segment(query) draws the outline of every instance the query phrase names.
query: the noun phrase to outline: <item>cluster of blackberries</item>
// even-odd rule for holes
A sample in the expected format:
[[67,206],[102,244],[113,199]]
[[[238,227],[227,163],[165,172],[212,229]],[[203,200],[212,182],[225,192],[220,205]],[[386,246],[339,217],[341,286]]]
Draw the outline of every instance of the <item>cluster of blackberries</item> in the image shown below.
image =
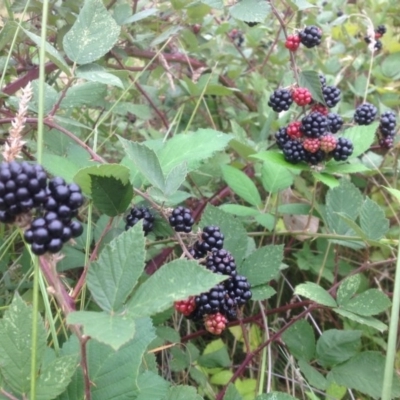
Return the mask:
[[36,209],[38,215],[32,222],[30,227],[24,233],[25,240],[31,245],[32,252],[37,255],[42,255],[47,252],[54,253],[60,251],[64,243],[73,238],[81,235],[83,231],[82,225],[72,218],[77,216],[79,207],[83,204],[84,198],[78,185],[74,184],[67,185],[62,178],[56,177],[48,181],[47,175],[42,166],[25,162],[2,162],[0,166],[0,221],[6,223],[15,222],[17,216]]
[[[379,39],[383,37],[387,30],[385,25],[378,25],[378,26],[375,30],[373,37],[374,41],[374,48],[377,52],[378,51],[382,49],[382,43]],[[373,41],[372,40],[371,36],[368,35],[364,37],[364,41],[368,44],[369,44]]]
[[289,50],[293,52],[297,50],[301,44],[308,48],[312,48],[321,44],[322,37],[322,33],[321,29],[315,26],[311,25],[306,27],[301,31],[297,34],[289,35],[285,42],[285,47]]
[[231,253],[223,248],[224,237],[218,226],[205,226],[201,234],[201,239],[194,244],[190,251],[194,258],[198,259],[202,259],[201,264],[214,273],[226,275],[231,277],[222,283],[215,286],[209,291],[183,301],[175,302],[175,308],[186,316],[191,319],[198,320],[203,319],[206,329],[212,333],[216,334],[220,334],[224,328],[227,321],[232,320],[237,318],[237,309],[245,304],[251,297],[250,285],[245,276],[237,275],[235,260]]
[[393,147],[394,139],[396,132],[396,117],[393,111],[390,110],[382,113],[379,119],[379,124],[377,134],[380,146],[387,149]]

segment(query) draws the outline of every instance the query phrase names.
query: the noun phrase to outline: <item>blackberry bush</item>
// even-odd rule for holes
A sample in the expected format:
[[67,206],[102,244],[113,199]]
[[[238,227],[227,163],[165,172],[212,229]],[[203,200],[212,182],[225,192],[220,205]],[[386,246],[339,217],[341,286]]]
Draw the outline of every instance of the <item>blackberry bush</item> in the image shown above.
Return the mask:
[[126,224],[125,229],[127,230],[132,227],[136,224],[141,220],[143,220],[143,230],[146,235],[152,231],[155,217],[150,211],[148,207],[142,206],[133,206],[130,211],[126,218]]
[[299,33],[301,43],[308,48],[312,48],[321,44],[322,37],[322,33],[321,29],[317,27],[312,25],[313,26],[308,26],[303,30]]
[[293,102],[292,96],[290,91],[286,89],[276,89],[272,94],[268,102],[268,106],[270,106],[275,112],[279,112],[288,110]]
[[354,115],[354,121],[359,125],[367,125],[371,124],[374,120],[377,114],[377,108],[373,105],[369,103],[364,103],[362,104],[356,108]]

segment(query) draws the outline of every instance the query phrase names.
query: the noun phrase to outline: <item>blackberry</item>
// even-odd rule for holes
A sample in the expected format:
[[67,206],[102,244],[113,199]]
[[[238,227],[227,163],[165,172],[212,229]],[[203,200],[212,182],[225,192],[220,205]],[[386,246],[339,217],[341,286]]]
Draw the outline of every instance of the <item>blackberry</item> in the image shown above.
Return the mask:
[[296,140],[289,140],[284,146],[282,150],[283,150],[283,154],[286,161],[290,163],[295,164],[304,160],[305,158],[305,152],[303,147],[301,143]]
[[299,87],[301,88],[296,88],[292,93],[292,98],[295,103],[299,106],[304,106],[310,104],[312,101],[312,97],[310,92],[307,88],[303,88]]
[[220,313],[216,313],[216,314],[207,315],[205,318],[204,323],[205,329],[209,332],[215,335],[220,335],[223,331],[225,329],[227,321],[226,317]]
[[302,137],[303,137],[303,135],[301,131],[301,121],[294,121],[290,123],[289,123],[286,129],[287,133],[288,136],[292,139],[298,139]]
[[324,75],[320,74],[318,74],[320,82],[322,88],[325,87],[327,82],[326,81],[326,77]]
[[321,30],[317,27],[312,25],[308,26],[303,30],[299,33],[301,43],[308,48],[312,48],[316,46],[321,44],[322,34]]
[[374,45],[374,49],[377,51],[380,51],[382,49],[383,45],[381,41],[380,40],[376,40]]
[[308,138],[304,140],[303,144],[303,148],[309,153],[315,153],[319,150],[320,146],[320,140],[317,138]]
[[207,253],[208,252],[204,251],[199,247],[200,243],[199,241],[196,241],[192,247],[188,249],[189,253],[191,254],[194,259],[200,259],[205,257]]
[[173,210],[171,215],[169,218],[169,222],[176,232],[183,232],[187,233],[191,232],[194,221],[190,209],[179,206]]
[[377,108],[373,105],[369,103],[364,103],[356,108],[354,115],[354,121],[359,125],[367,125],[371,124],[374,120],[376,116],[377,112]]
[[311,108],[310,112],[318,112],[323,115],[327,116],[329,112],[328,108],[319,103],[315,103]]
[[353,145],[351,141],[346,138],[342,137],[339,137],[337,141],[336,147],[333,151],[332,153],[333,157],[336,161],[345,161],[353,152]]
[[198,243],[198,250],[204,254],[210,251],[218,250],[222,249],[224,240],[224,236],[221,232],[219,226],[207,226],[204,227],[201,235],[202,241]]
[[196,307],[195,301],[195,297],[189,297],[188,299],[175,302],[174,304],[174,308],[181,313],[186,316],[188,316],[193,313]]
[[268,106],[270,106],[275,112],[279,112],[288,110],[293,102],[292,96],[290,91],[286,89],[276,89],[272,94],[268,102]]
[[228,297],[234,301],[236,306],[239,307],[245,304],[249,300],[251,299],[252,295],[250,288],[251,287],[246,277],[240,275],[236,275],[228,280],[225,285]]
[[385,25],[378,25],[375,31],[377,33],[381,35],[382,37],[387,31],[387,29]]
[[320,149],[326,153],[330,153],[331,152],[336,148],[337,142],[337,138],[330,134],[326,135],[324,135],[320,140]]
[[394,137],[392,136],[386,136],[388,137],[383,137],[379,139],[379,145],[381,148],[388,149],[392,148],[394,143]]
[[312,138],[318,138],[325,134],[328,129],[328,118],[323,115],[317,112],[313,112],[303,117],[302,121],[301,130],[304,136]]
[[389,136],[393,136],[395,135],[396,123],[396,117],[393,111],[389,110],[390,111],[383,112],[380,117],[379,122],[379,130],[381,134],[385,137]]
[[335,113],[330,113],[327,115],[328,121],[328,130],[332,133],[336,133],[342,128],[343,124],[343,120],[341,116]]
[[325,158],[325,154],[326,155],[324,151],[320,149],[319,148],[316,152],[312,152],[308,151],[305,152],[305,161],[310,164],[313,165],[317,165],[322,162]]
[[277,144],[280,149],[282,149],[285,144],[290,140],[290,138],[285,127],[281,128],[275,133],[275,139]]
[[259,22],[250,21],[248,22],[249,21],[244,21],[249,27],[253,27],[259,24]]
[[205,265],[207,269],[215,273],[226,275],[235,276],[236,274],[236,265],[235,260],[231,253],[224,249],[214,250],[206,259]]
[[152,231],[153,227],[154,220],[154,216],[147,207],[143,206],[135,206],[131,208],[129,213],[126,217],[126,222],[125,231],[137,224],[141,220],[143,220],[143,229],[145,236]]
[[203,293],[195,297],[196,313],[200,317],[205,315],[214,314],[223,310],[225,301],[226,294],[227,292],[223,284],[219,284],[215,286],[208,292]]
[[339,102],[341,99],[341,93],[340,89],[334,86],[326,86],[322,88],[323,97],[327,106],[327,107],[332,108],[336,106]]
[[285,43],[285,47],[289,50],[293,52],[295,52],[298,48],[300,44],[300,39],[299,35],[289,35],[286,40]]

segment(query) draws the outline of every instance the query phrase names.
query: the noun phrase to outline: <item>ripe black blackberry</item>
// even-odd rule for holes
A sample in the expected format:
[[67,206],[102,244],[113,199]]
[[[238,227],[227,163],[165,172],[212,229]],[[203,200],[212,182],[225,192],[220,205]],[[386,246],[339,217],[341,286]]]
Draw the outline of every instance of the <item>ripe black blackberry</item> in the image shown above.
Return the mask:
[[270,106],[275,112],[279,112],[288,110],[293,102],[292,96],[290,91],[286,89],[276,89],[272,94],[268,102],[268,106]]
[[396,123],[396,117],[393,111],[389,110],[390,111],[383,112],[380,117],[379,120],[379,132],[385,137],[389,136],[393,136],[395,135]]
[[207,269],[215,273],[226,275],[235,276],[236,274],[236,265],[235,260],[231,253],[224,249],[214,250],[206,259],[205,265]]
[[322,88],[326,86],[326,79],[324,75],[320,74],[318,74],[320,82]]
[[385,25],[378,25],[376,29],[375,28],[375,32],[382,36],[387,32],[387,29]]
[[308,48],[312,48],[316,46],[321,44],[322,34],[322,33],[321,29],[315,26],[311,25],[312,26],[308,26],[303,30],[299,33],[301,43]]
[[313,112],[305,116],[302,120],[301,119],[302,124],[300,129],[304,136],[311,138],[318,138],[322,136],[327,132],[328,128],[328,121],[327,117],[317,112]]
[[154,219],[154,215],[150,211],[148,207],[142,206],[135,206],[131,208],[129,213],[126,217],[126,222],[125,231],[137,224],[141,220],[143,220],[143,229],[145,236],[152,231],[153,227]]
[[290,139],[289,135],[288,135],[286,127],[282,127],[284,128],[280,128],[275,134],[275,139],[277,144],[280,149],[284,148],[283,147]]
[[341,116],[335,113],[330,113],[327,115],[328,121],[328,130],[332,133],[337,133],[342,127],[344,122]]
[[380,40],[376,40],[374,44],[374,48],[376,51],[380,51],[382,49],[383,45],[381,41]]
[[193,218],[190,209],[179,206],[173,210],[169,218],[169,222],[176,232],[183,232],[188,233],[192,231],[192,227],[194,223],[194,219]]
[[336,161],[345,161],[353,152],[353,146],[352,142],[348,139],[343,137],[339,137],[337,142],[336,147],[331,153],[333,157]]
[[341,93],[340,89],[334,86],[326,86],[322,88],[322,91],[324,98],[327,107],[332,108],[336,106],[339,102],[341,99]]
[[303,144],[296,140],[289,140],[284,146],[282,150],[283,150],[283,154],[286,161],[293,164],[297,164],[299,162],[303,161],[305,158],[305,151],[302,145]]
[[252,295],[250,288],[251,287],[246,277],[240,275],[236,275],[228,280],[225,284],[226,290],[229,297],[234,301],[236,306],[239,307],[245,304],[247,301],[251,299]]
[[253,27],[259,24],[259,22],[249,21],[244,21],[249,27]]
[[195,301],[196,307],[195,312],[199,318],[205,315],[214,314],[223,310],[224,307],[226,294],[227,292],[223,284],[219,284],[215,286],[208,292],[203,293],[195,297]]
[[312,153],[308,151],[305,151],[305,161],[310,164],[313,165],[317,165],[322,162],[325,158],[325,152],[320,149],[316,152]]
[[364,103],[356,108],[354,115],[354,121],[359,125],[367,125],[371,124],[374,120],[377,114],[377,108],[373,105],[369,103]]
[[224,241],[224,236],[221,232],[219,226],[207,226],[203,228],[201,236],[202,241],[198,242],[197,248],[200,252],[204,254],[210,251],[218,250],[222,249]]

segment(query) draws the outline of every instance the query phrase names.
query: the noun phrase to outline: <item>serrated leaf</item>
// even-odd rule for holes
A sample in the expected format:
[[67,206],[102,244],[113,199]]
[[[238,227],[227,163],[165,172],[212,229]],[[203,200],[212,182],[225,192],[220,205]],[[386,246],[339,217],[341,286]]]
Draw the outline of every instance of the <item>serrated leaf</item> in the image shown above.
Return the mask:
[[328,384],[327,380],[326,379],[317,369],[313,367],[304,360],[300,359],[298,362],[299,367],[306,380],[309,385],[316,388],[321,390],[325,390],[327,388]]
[[288,169],[282,166],[269,161],[265,161],[262,167],[261,174],[261,181],[265,190],[271,193],[276,193],[282,190],[287,188],[293,184],[294,178],[294,174]]
[[302,359],[306,361],[309,361],[314,358],[315,351],[316,345],[314,332],[312,326],[305,320],[299,320],[291,326],[282,334],[282,338],[289,349],[292,355],[298,359]]
[[299,72],[299,83],[300,87],[307,88],[310,92],[312,96],[313,100],[324,105],[326,105],[324,97],[322,92],[322,88],[318,72],[314,71],[307,70]]
[[386,325],[377,319],[372,317],[367,317],[358,315],[351,312],[342,308],[334,308],[333,311],[334,311],[338,314],[351,320],[364,325],[369,326],[382,332],[386,330],[387,330],[387,325]]
[[60,107],[62,109],[68,109],[70,108],[87,106],[90,107],[95,107],[97,103],[103,102],[107,94],[107,86],[101,83],[97,82],[87,82],[78,84],[69,88],[65,96],[61,102]]
[[268,394],[264,394],[257,396],[255,400],[297,400],[297,399],[285,393],[281,392],[269,392]]
[[240,197],[252,205],[257,207],[261,205],[261,198],[256,186],[252,180],[243,172],[233,167],[227,165],[221,166],[223,178],[231,189]]
[[168,174],[165,179],[165,187],[164,196],[168,197],[176,193],[180,187],[184,182],[188,172],[186,162],[182,162],[184,163],[179,164],[172,169]]
[[375,240],[379,240],[386,234],[389,229],[389,220],[385,218],[385,214],[381,207],[376,203],[370,199],[366,198],[362,206],[360,213],[360,227],[365,233],[369,239]]
[[346,361],[356,354],[361,347],[361,337],[362,331],[353,330],[343,331],[345,330],[329,329],[331,330],[324,331],[317,341],[317,349],[316,347],[318,363],[325,368],[328,368]]
[[391,303],[388,297],[381,291],[377,289],[369,289],[364,292],[351,299],[346,302],[341,304],[341,308],[359,315],[368,317],[374,315],[378,314],[384,311],[390,307]]
[[262,0],[242,0],[238,3],[237,3],[229,8],[229,12],[232,17],[239,20],[249,22],[264,22],[266,18],[270,12],[270,8],[269,4]]
[[89,269],[87,277],[87,285],[95,301],[104,311],[113,312],[120,310],[129,295],[135,286],[145,267],[145,240],[142,225],[137,224],[114,239],[103,249],[97,262],[93,263]]
[[321,182],[327,186],[332,189],[338,186],[339,186],[339,181],[333,176],[329,174],[325,173],[319,173],[313,172],[312,174],[313,176],[316,180]]
[[259,214],[259,211],[253,208],[240,205],[236,204],[224,204],[219,207],[219,209],[224,211],[224,212],[243,217],[248,217],[255,216]]
[[343,163],[343,164],[335,162],[328,162],[325,167],[324,172],[330,174],[347,174],[361,172],[365,172],[370,170],[369,168],[360,162],[351,163],[351,164],[347,163]]
[[139,389],[137,397],[135,397],[135,400],[148,400],[150,399],[155,400],[159,400],[163,399],[166,395],[168,391],[170,384],[160,376],[151,371],[146,371],[138,376],[137,385]]
[[178,386],[174,386],[170,387],[167,395],[164,400],[202,400],[201,396],[198,395],[196,390],[195,388],[191,386],[187,386],[180,385]]
[[355,158],[357,157],[369,149],[375,139],[375,133],[378,127],[378,123],[374,123],[367,126],[355,126],[345,130],[343,137],[350,139],[353,144],[354,149],[352,155],[348,158]]
[[67,314],[67,322],[71,324],[83,325],[84,334],[91,337],[96,340],[110,346],[115,350],[117,350],[134,337],[135,329],[135,321],[127,315],[109,314],[104,312],[82,311],[78,311]]
[[195,132],[189,132],[185,134],[180,134],[174,135],[171,139],[167,141],[158,153],[158,156],[164,172],[167,174],[173,168],[183,162],[187,163],[188,173],[198,168],[202,162],[209,158],[216,152],[224,150],[228,143],[234,136],[211,129],[200,129]]
[[[337,384],[356,390],[377,400],[381,395],[384,377],[385,363],[385,357],[378,352],[371,351],[367,351],[356,355],[343,364],[334,367],[328,376],[328,380],[334,380]],[[393,382],[391,398],[400,398],[400,379],[393,371]]]
[[386,187],[384,186],[385,189],[390,193],[399,201],[400,201],[400,190],[395,189]]
[[307,283],[300,284],[296,286],[294,293],[305,297],[319,304],[329,307],[336,307],[337,305],[334,299],[327,291],[317,284],[312,282],[305,282]]
[[94,205],[99,211],[109,216],[116,216],[123,213],[128,207],[133,197],[133,191],[130,183],[123,184],[122,181],[113,177],[109,177],[90,175],[91,179],[91,193]]
[[266,162],[270,162],[284,167],[290,169],[298,171],[310,171],[310,167],[305,163],[293,164],[290,163],[285,160],[283,154],[280,152],[270,150],[266,151],[262,151],[256,154],[249,155],[249,158],[253,158],[261,160]]
[[73,182],[73,178],[79,170],[79,166],[75,165],[69,158],[63,157],[46,152],[43,155],[42,163],[41,163],[43,167],[53,175],[62,177],[69,183]]
[[94,82],[98,82],[106,85],[110,85],[122,88],[124,88],[123,84],[120,78],[113,74],[108,72],[104,68],[97,64],[87,64],[78,67],[76,71],[76,76],[85,80]]
[[240,394],[236,388],[233,383],[230,383],[227,388],[224,396],[223,400],[243,400],[243,398]]
[[151,276],[148,280],[141,284],[128,303],[128,309],[130,314],[135,317],[149,316],[163,311],[172,306],[173,302],[185,299],[190,296],[197,295],[208,290],[226,278],[225,276],[215,274],[201,267],[197,262],[187,260],[179,259],[164,265]]
[[156,8],[148,8],[150,9],[145,9],[134,14],[127,18],[122,21],[121,25],[130,24],[144,19],[150,16],[157,14],[159,10]]
[[218,9],[223,9],[223,0],[201,0],[201,3],[205,4],[213,8]]
[[340,306],[348,302],[351,298],[357,291],[361,282],[361,278],[360,274],[356,274],[348,277],[341,283],[337,292],[337,301]]
[[[12,302],[5,312],[3,317],[0,321],[0,366],[1,374],[8,386],[18,393],[28,393],[30,389],[32,335],[33,313],[33,309],[24,302],[18,294],[15,294]],[[39,367],[45,351],[47,334],[42,320],[39,314],[36,328],[38,332],[37,351],[37,366]]]
[[159,189],[163,192],[165,191],[165,179],[161,167],[160,162],[155,152],[145,145],[140,143],[136,142],[129,141],[121,137],[118,137],[121,143],[124,148],[126,154],[131,160],[146,179],[154,186]]
[[101,0],[85,0],[84,4],[74,24],[64,37],[63,42],[64,49],[69,59],[78,64],[88,64],[98,59],[107,53],[113,46],[117,42],[121,29],[106,9]]
[[268,245],[258,249],[247,257],[239,268],[239,273],[246,276],[251,285],[254,286],[261,285],[268,282],[277,277],[283,257],[283,245]]
[[129,169],[124,166],[116,164],[103,164],[99,165],[90,166],[79,170],[74,177],[74,182],[80,185],[82,190],[86,195],[91,196],[92,182],[92,176],[112,177],[122,182],[123,185],[127,185],[129,183],[130,173]]
[[259,285],[251,288],[252,296],[252,300],[255,301],[259,301],[266,300],[270,298],[276,294],[276,290],[270,286],[268,285]]
[[238,219],[216,207],[208,204],[203,213],[199,226],[202,228],[206,226],[219,226],[221,231],[225,235],[224,244],[224,248],[230,252],[231,252],[236,261],[237,265],[239,265],[246,254],[247,248],[247,233],[242,224]]

